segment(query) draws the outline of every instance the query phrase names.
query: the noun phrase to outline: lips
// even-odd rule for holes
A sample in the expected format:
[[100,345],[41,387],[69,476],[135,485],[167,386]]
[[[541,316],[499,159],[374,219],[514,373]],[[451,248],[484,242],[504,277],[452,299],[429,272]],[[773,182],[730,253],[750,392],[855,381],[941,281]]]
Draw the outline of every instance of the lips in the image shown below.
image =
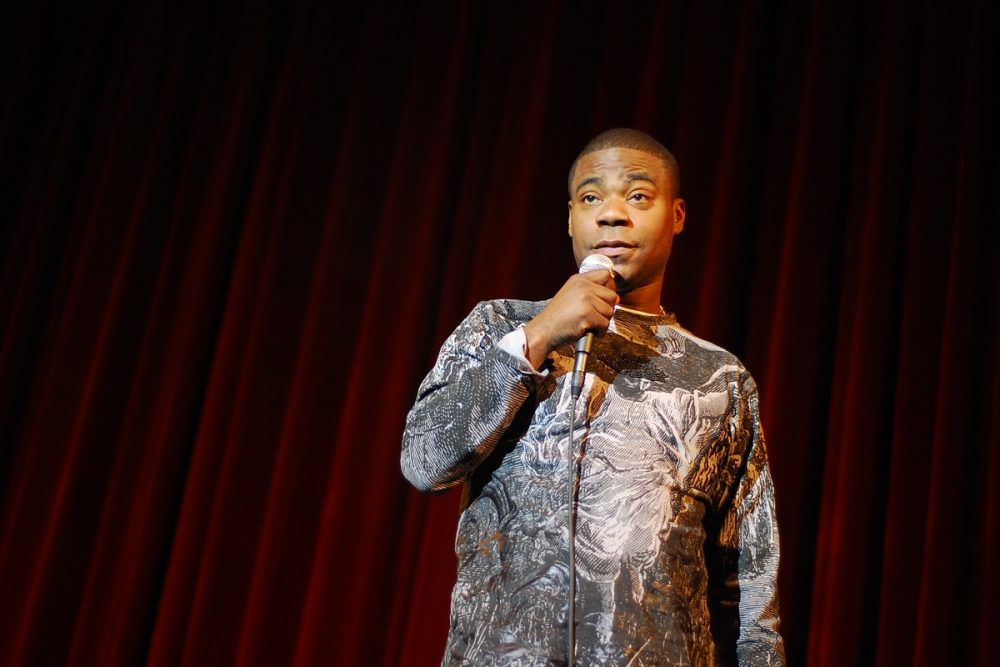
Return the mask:
[[610,257],[617,257],[626,254],[635,248],[636,246],[627,242],[619,240],[606,240],[598,243],[593,247],[595,251]]

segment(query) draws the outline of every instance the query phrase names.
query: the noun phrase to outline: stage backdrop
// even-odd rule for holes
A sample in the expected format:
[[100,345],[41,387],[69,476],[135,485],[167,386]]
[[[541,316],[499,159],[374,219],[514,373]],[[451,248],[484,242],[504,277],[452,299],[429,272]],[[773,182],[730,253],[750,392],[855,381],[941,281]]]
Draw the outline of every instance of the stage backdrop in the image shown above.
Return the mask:
[[664,140],[681,162],[689,219],[669,267],[664,303],[687,328],[740,354],[760,386],[782,534],[781,613],[793,665],[998,664],[1000,538],[1000,196],[997,20],[992,2],[846,2],[460,3],[261,3],[153,2],[21,3],[0,21],[0,326],[0,663],[12,665],[427,665],[439,661],[447,628],[458,493],[430,499],[409,488],[399,474],[398,451],[405,414],[443,339],[477,301],[493,297],[548,298],[574,270],[566,234],[565,173],[583,142],[609,126],[636,126]]

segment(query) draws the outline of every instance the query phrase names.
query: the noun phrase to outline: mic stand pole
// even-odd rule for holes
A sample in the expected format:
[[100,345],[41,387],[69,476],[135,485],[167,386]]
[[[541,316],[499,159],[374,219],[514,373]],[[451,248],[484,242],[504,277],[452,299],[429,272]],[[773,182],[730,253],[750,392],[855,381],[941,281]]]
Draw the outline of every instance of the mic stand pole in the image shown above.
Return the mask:
[[[575,667],[575,612],[576,590],[576,555],[575,551],[577,512],[577,500],[579,480],[578,471],[579,458],[576,451],[574,440],[576,404],[581,392],[582,377],[577,377],[574,372],[571,384],[571,398],[568,443],[568,511],[569,555],[568,559],[569,581],[568,607],[567,660],[568,667]],[[588,343],[586,352],[590,352]]]

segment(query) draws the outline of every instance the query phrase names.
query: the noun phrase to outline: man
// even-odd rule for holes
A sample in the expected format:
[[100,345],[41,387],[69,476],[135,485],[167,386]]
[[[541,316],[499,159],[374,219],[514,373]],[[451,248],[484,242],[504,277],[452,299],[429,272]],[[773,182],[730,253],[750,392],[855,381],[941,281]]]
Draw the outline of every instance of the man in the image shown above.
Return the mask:
[[[577,264],[594,252],[610,257],[614,269],[576,274],[547,302],[500,300],[480,303],[444,344],[435,367],[421,385],[404,434],[401,462],[404,475],[419,489],[435,493],[463,483],[465,492],[457,539],[458,579],[453,592],[451,624],[444,664],[517,665],[581,664],[588,665],[784,664],[775,588],[779,540],[755,382],[735,356],[686,332],[660,305],[663,276],[675,235],[683,229],[686,213],[675,159],[659,142],[636,130],[615,129],[595,137],[578,156],[570,171],[569,232]],[[574,401],[570,387],[575,341],[587,332],[597,332],[580,398]],[[575,654],[568,653],[570,510],[575,511]],[[571,419],[578,480],[574,497],[570,491],[569,435]]]

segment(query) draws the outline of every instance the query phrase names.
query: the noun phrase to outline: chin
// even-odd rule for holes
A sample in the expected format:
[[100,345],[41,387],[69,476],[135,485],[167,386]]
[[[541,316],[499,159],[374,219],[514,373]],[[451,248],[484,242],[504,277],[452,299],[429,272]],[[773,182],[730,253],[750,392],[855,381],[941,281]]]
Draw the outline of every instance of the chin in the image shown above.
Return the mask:
[[635,276],[633,271],[628,262],[613,262],[616,276],[616,281],[620,281],[622,285],[631,283]]
[[616,269],[615,282],[615,289],[617,293],[622,294],[626,293],[632,290],[633,286],[631,281],[628,277],[621,275]]

